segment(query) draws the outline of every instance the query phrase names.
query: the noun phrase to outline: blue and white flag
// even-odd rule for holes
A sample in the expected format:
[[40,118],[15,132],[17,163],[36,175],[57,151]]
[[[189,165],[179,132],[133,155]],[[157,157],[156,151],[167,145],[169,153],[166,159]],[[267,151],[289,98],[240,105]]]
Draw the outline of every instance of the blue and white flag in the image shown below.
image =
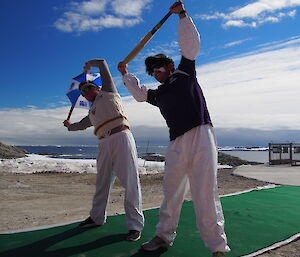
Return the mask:
[[79,89],[79,84],[84,81],[87,81],[92,82],[99,86],[101,86],[102,82],[101,80],[100,73],[83,73],[71,79],[71,84],[69,87],[67,94],[66,94],[70,100],[72,104],[72,106],[84,108],[89,109],[91,105],[91,103],[82,96]]

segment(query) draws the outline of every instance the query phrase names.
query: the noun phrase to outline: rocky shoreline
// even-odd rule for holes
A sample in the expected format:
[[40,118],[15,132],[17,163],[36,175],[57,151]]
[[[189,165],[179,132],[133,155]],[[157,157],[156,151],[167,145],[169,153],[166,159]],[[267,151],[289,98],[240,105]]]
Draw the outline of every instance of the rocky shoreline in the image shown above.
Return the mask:
[[26,157],[27,155],[25,154],[29,154],[28,152],[23,149],[15,147],[16,146],[11,146],[4,144],[0,142],[0,159],[12,159]]
[[[236,167],[242,165],[254,165],[263,164],[258,162],[253,162],[245,160],[240,159],[240,158],[229,155],[222,152],[218,152],[218,163],[222,165],[228,165],[234,167]],[[150,153],[142,155],[139,157],[148,161],[152,161],[163,162],[165,161],[165,157],[163,155],[154,153]]]
[[236,167],[242,165],[255,165],[262,164],[264,163],[249,161],[240,159],[240,158],[226,154],[222,152],[218,152],[218,163],[220,163],[222,165],[229,165],[233,167]]

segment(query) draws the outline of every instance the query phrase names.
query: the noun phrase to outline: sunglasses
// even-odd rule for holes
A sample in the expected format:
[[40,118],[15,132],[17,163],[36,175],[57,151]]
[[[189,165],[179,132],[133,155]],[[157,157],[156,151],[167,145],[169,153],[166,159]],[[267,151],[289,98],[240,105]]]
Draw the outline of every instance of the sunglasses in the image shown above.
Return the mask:
[[166,71],[165,67],[162,67],[158,68],[153,68],[152,76],[156,75],[155,74],[155,73],[160,72],[166,72]]
[[164,67],[167,64],[164,62],[155,62],[157,63],[153,64],[149,70],[150,71],[150,75],[153,76],[156,72],[161,71],[159,72],[164,72],[166,71]]
[[93,88],[97,88],[96,87],[94,84],[90,84],[88,83],[86,84],[85,84],[83,89],[80,90],[81,95],[84,96]]

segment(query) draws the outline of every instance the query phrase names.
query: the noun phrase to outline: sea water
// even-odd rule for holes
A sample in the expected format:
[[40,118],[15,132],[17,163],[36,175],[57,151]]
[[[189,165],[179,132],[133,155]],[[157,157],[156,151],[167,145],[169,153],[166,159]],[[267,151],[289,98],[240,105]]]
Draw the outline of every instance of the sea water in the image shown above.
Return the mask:
[[260,150],[252,151],[244,151],[238,150],[226,151],[222,151],[221,149],[221,152],[237,157],[243,160],[256,162],[263,163],[267,163],[269,160],[269,151],[258,151]]
[[[97,155],[98,150],[98,146],[94,145],[94,146],[79,145],[75,146],[61,146],[58,145],[54,146],[17,146],[22,148],[30,153],[37,154],[42,154],[47,155],[52,158],[77,159],[95,159]],[[268,162],[269,154],[268,148],[264,147],[243,147],[237,146],[235,147],[219,147],[219,151],[239,158],[244,160],[264,163]],[[158,154],[165,155],[167,149],[167,145],[138,144],[137,149],[139,156],[140,156],[146,153],[154,153]]]
[[[32,154],[39,154],[46,155],[49,157],[53,158],[76,159],[96,159],[97,154],[98,150],[98,146],[88,146],[84,145],[72,146],[58,146],[60,145],[52,146],[47,145],[45,146],[29,146],[26,145],[22,146],[16,146],[23,149]],[[166,151],[167,146],[163,145],[137,145],[137,150],[139,155],[147,153],[154,153],[164,155]]]

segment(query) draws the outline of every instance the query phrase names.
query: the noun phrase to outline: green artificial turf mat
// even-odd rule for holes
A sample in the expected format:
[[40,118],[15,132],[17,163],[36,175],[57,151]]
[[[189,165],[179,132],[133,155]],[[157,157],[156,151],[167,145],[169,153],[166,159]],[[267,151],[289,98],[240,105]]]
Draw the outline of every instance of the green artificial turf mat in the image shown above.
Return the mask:
[[[167,250],[163,249],[153,253],[148,253],[140,250],[140,244],[152,238],[158,221],[158,208],[144,211],[146,224],[141,239],[136,242],[128,242],[124,240],[127,232],[124,215],[120,215],[108,217],[107,223],[103,226],[91,229],[76,229],[78,223],[33,231],[8,234],[0,234],[0,257],[4,256],[57,257],[75,256],[80,257],[132,257],[143,256],[182,257],[211,256],[210,252],[204,247],[195,224],[195,216],[192,202],[185,202],[182,209],[175,245]],[[274,188],[255,191],[221,198],[225,219],[225,228],[230,246],[233,250],[226,256],[242,256],[266,247],[290,237],[300,232],[299,214],[300,210],[299,198],[300,194],[300,187],[288,186],[282,186]]]

